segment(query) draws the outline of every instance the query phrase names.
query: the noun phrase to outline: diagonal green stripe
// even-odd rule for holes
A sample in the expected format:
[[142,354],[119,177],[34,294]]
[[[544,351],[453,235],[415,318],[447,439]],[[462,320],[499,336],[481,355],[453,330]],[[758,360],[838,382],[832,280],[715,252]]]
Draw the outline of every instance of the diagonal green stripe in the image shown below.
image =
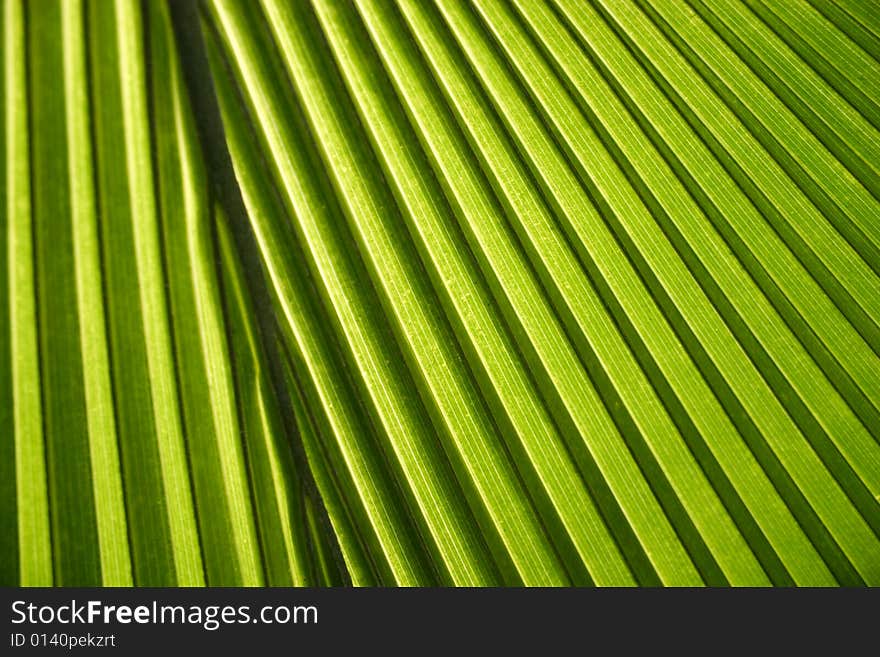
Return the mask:
[[204,575],[187,462],[174,366],[162,262],[151,152],[146,87],[142,17],[138,4],[118,0],[115,4],[120,77],[130,204],[138,279],[147,353],[147,360],[162,475],[162,488],[166,502],[177,582],[182,585],[203,584]]
[[65,67],[65,100],[71,198],[71,214],[77,303],[92,481],[101,565],[101,582],[108,586],[132,586],[132,577],[112,392],[110,376],[97,222],[89,107],[85,47],[83,2],[74,0],[62,3],[63,51]]
[[[328,437],[323,446],[331,463],[337,464],[334,475],[345,481],[343,503],[356,528],[356,533],[339,533],[340,543],[355,582],[370,582],[376,576],[368,571],[375,568],[384,580],[408,585],[433,581],[417,536],[375,442],[375,433],[346,376],[339,376],[349,368],[325,328],[333,324],[309,291],[311,275],[304,268],[305,259],[289,233],[286,211],[268,183],[276,174],[265,169],[248,130],[248,121],[227,76],[217,72],[217,87],[236,170],[265,262],[267,274],[278,303],[284,333],[296,357],[294,365],[313,389],[306,395],[314,401],[319,434]],[[254,30],[237,29],[229,20],[219,25],[226,30],[226,46],[234,55],[255,115],[281,117],[284,98],[279,89],[268,84],[267,68],[275,62],[255,36]],[[284,121],[267,122],[261,126],[272,130],[258,137],[278,144],[284,135],[293,139],[293,134],[275,132],[284,129]],[[301,158],[307,153],[296,140],[296,147],[284,151],[287,156]],[[368,545],[375,565],[366,567],[362,550]],[[315,194],[315,181],[305,178],[303,192]],[[344,526],[347,518],[338,513],[334,519],[334,527]],[[217,47],[209,48],[217,71]],[[320,482],[323,470],[314,464]]]
[[[9,236],[11,229],[11,214],[7,194],[7,162],[6,137],[7,105],[5,101],[0,112],[0,187],[0,286],[3,295],[0,304],[0,586],[13,586],[19,583],[19,574],[16,463],[16,441],[14,420],[12,358],[12,326],[10,320],[11,305]],[[4,100],[13,98],[6,88],[6,35],[4,29],[0,35],[0,87],[3,91]],[[5,3],[2,9],[6,21]]]
[[21,586],[51,586],[53,582],[52,545],[50,535],[50,514],[47,485],[46,450],[44,441],[38,343],[30,169],[31,165],[26,67],[27,60],[23,3],[18,0],[4,0],[4,35],[6,150],[6,186],[7,192],[9,292],[12,362],[12,392],[15,433],[15,467],[18,528],[19,578]]

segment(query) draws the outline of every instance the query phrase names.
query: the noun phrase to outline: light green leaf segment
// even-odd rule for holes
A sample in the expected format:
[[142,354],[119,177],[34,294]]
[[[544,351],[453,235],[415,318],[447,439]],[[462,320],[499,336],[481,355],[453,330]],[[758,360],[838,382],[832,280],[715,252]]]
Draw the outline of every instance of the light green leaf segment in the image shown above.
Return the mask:
[[[180,45],[171,0],[2,0],[0,188],[0,583],[28,585],[537,585],[880,585],[880,14],[858,1],[704,0],[193,0],[203,40]],[[218,190],[207,155],[228,152],[238,189]],[[211,104],[190,95],[193,72],[211,82]]]
[[[188,96],[182,80],[168,9],[164,3],[55,1],[35,3],[4,2],[4,261],[3,382],[4,530],[3,582],[27,585],[305,585],[340,581],[323,512],[301,482],[289,450],[295,425],[284,425],[273,388],[262,368],[266,358],[247,300],[247,287],[236,250],[217,238],[217,219]],[[317,520],[312,530],[306,519],[306,505]]]

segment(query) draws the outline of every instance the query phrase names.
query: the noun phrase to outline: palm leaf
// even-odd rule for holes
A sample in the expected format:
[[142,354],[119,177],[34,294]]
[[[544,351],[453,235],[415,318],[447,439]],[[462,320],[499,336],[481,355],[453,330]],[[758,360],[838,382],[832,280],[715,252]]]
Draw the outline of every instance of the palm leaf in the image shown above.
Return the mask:
[[0,423],[2,427],[3,581],[25,584],[424,585],[875,585],[880,583],[880,103],[880,18],[862,2],[473,0],[332,2],[204,0],[198,3],[4,0],[3,41],[3,286],[9,293],[0,318]]
[[[14,340],[12,347],[16,450],[19,581],[26,585],[226,584],[252,585],[265,583],[264,558],[272,563],[271,583],[309,583],[315,570],[309,565],[312,537],[283,526],[303,500],[289,460],[277,455],[290,444],[264,382],[261,398],[239,406],[239,400],[252,386],[235,383],[235,367],[243,368],[260,353],[253,337],[233,352],[221,276],[230,276],[242,288],[233,253],[220,260],[214,233],[214,212],[165,4],[150,3],[144,16],[138,3],[47,2],[40,10],[10,1],[5,43],[29,49],[29,56],[6,60],[30,66],[9,76],[10,89],[41,108],[29,115],[26,101],[8,102],[9,119],[32,126],[9,144],[7,160],[18,166],[11,182],[10,265]],[[253,332],[252,317],[236,305],[235,332]],[[58,118],[58,89],[63,90],[63,121]],[[259,381],[259,369],[251,362],[249,374]],[[35,186],[30,208],[27,184]],[[263,425],[252,425],[258,411]]]

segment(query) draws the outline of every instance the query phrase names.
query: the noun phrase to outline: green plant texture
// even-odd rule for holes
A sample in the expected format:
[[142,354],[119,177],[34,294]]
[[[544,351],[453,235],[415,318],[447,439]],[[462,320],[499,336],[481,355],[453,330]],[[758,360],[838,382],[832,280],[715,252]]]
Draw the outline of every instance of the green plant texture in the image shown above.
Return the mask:
[[880,5],[856,0],[2,0],[0,89],[0,585],[33,586],[877,586],[880,571]]

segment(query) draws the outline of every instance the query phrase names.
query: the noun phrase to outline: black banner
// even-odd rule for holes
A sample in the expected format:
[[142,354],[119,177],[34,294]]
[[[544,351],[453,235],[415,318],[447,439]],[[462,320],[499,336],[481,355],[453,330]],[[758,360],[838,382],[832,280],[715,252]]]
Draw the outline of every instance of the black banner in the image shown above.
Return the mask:
[[0,654],[57,654],[93,652],[124,654],[216,650],[231,651],[348,653],[352,650],[398,654],[442,654],[451,651],[513,651],[517,654],[601,654],[667,650],[705,653],[736,648],[759,654],[778,649],[789,655],[797,645],[838,654],[877,649],[877,620],[880,598],[876,589],[821,590],[497,589],[19,589],[2,589],[4,632]]

